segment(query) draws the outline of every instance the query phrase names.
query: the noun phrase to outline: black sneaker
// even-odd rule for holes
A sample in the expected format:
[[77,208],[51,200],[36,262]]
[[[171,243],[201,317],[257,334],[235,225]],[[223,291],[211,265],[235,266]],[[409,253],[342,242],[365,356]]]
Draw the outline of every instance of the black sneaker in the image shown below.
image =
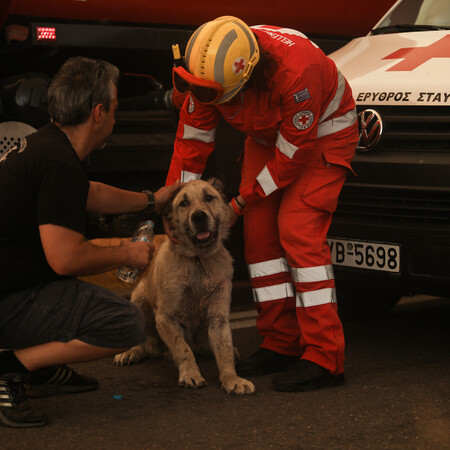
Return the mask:
[[309,391],[319,389],[325,387],[329,387],[342,385],[346,382],[343,374],[335,375],[331,374],[329,371],[317,364],[311,361],[302,359],[298,361],[286,372],[278,376],[273,379],[273,386],[277,391],[298,392]]
[[66,394],[82,392],[93,390],[98,388],[98,381],[94,378],[82,376],[66,365],[59,365],[38,370],[31,373],[29,377],[29,383],[25,386],[28,397],[43,397],[61,394]]
[[270,374],[286,370],[296,361],[298,361],[298,357],[281,354],[265,348],[260,348],[246,360],[238,362],[236,366],[236,371],[239,376],[254,376]]
[[13,374],[9,373],[0,377],[0,421],[7,426],[17,428],[27,428],[44,426],[47,422],[46,416],[40,412],[31,408],[28,402],[21,376],[20,374]]

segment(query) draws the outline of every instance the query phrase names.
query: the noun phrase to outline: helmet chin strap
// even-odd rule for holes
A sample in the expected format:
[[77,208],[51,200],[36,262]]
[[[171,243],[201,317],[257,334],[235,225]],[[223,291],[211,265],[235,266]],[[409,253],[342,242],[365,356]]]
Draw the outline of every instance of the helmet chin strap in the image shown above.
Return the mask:
[[242,92],[243,87],[245,83],[241,80],[240,84],[237,86],[232,90],[223,95],[219,100],[215,102],[215,104],[219,104],[224,103],[231,100],[240,90]]
[[[243,97],[244,93],[243,89],[241,89],[240,94],[240,101],[239,106],[236,111],[231,114],[232,115],[227,115],[225,111],[223,111],[221,112],[227,120],[228,119],[234,119],[241,110],[243,106]],[[239,95],[238,93],[237,95]],[[232,98],[234,98],[233,96]]]

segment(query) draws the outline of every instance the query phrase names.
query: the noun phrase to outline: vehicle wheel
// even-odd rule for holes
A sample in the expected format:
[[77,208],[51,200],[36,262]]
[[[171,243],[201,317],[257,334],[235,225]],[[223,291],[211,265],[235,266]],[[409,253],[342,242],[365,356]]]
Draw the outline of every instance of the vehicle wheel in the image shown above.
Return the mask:
[[395,290],[389,290],[389,288],[383,288],[372,286],[353,286],[349,284],[337,285],[338,310],[339,314],[342,318],[360,319],[361,318],[368,319],[388,313],[398,302],[402,296],[400,292]]

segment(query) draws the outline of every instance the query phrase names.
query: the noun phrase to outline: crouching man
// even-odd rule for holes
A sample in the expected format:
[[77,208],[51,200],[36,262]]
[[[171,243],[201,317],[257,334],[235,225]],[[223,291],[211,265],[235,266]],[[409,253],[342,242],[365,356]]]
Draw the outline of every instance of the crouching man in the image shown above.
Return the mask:
[[47,395],[79,392],[94,389],[98,386],[97,380],[79,374],[64,364],[95,360],[122,352],[144,341],[144,317],[133,304],[105,289],[79,280],[75,277],[105,272],[125,265],[144,270],[152,258],[154,245],[146,242],[124,242],[118,247],[98,247],[87,241],[84,236],[85,213],[114,214],[161,208],[178,189],[178,183],[160,189],[153,194],[127,191],[89,180],[81,163],[91,152],[102,147],[113,128],[115,111],[118,105],[117,94],[118,69],[107,62],[79,57],[69,59],[55,76],[49,88],[48,101],[51,122],[26,138],[0,158],[0,348],[13,350],[0,352],[0,420],[6,425],[14,427],[44,426],[47,417],[29,406],[27,396]]

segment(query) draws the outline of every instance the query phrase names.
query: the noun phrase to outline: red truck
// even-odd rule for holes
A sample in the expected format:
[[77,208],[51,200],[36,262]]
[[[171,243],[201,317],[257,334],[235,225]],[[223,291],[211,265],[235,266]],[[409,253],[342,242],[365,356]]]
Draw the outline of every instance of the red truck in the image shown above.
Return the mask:
[[[150,189],[163,185],[172,153],[177,123],[177,111],[171,106],[171,90],[172,44],[179,42],[182,52],[192,32],[201,24],[221,15],[236,15],[251,25],[268,23],[298,29],[305,33],[327,53],[340,48],[354,37],[367,33],[394,1],[344,0],[318,0],[313,4],[304,1],[282,0],[276,2],[265,0],[228,0],[225,6],[220,2],[166,0],[162,2],[145,0],[2,0],[0,15],[0,156],[23,137],[47,122],[46,93],[50,78],[68,57],[78,55],[108,60],[120,68],[119,103],[114,131],[105,148],[90,155],[85,163],[90,178],[133,190]],[[241,151],[243,137],[224,122],[217,131],[216,149],[205,174],[215,175],[224,180],[227,194],[232,196],[238,190],[239,168],[236,160]],[[134,218],[90,217],[89,222],[89,237],[118,236],[129,236],[136,222]],[[238,238],[236,246],[243,247]]]

